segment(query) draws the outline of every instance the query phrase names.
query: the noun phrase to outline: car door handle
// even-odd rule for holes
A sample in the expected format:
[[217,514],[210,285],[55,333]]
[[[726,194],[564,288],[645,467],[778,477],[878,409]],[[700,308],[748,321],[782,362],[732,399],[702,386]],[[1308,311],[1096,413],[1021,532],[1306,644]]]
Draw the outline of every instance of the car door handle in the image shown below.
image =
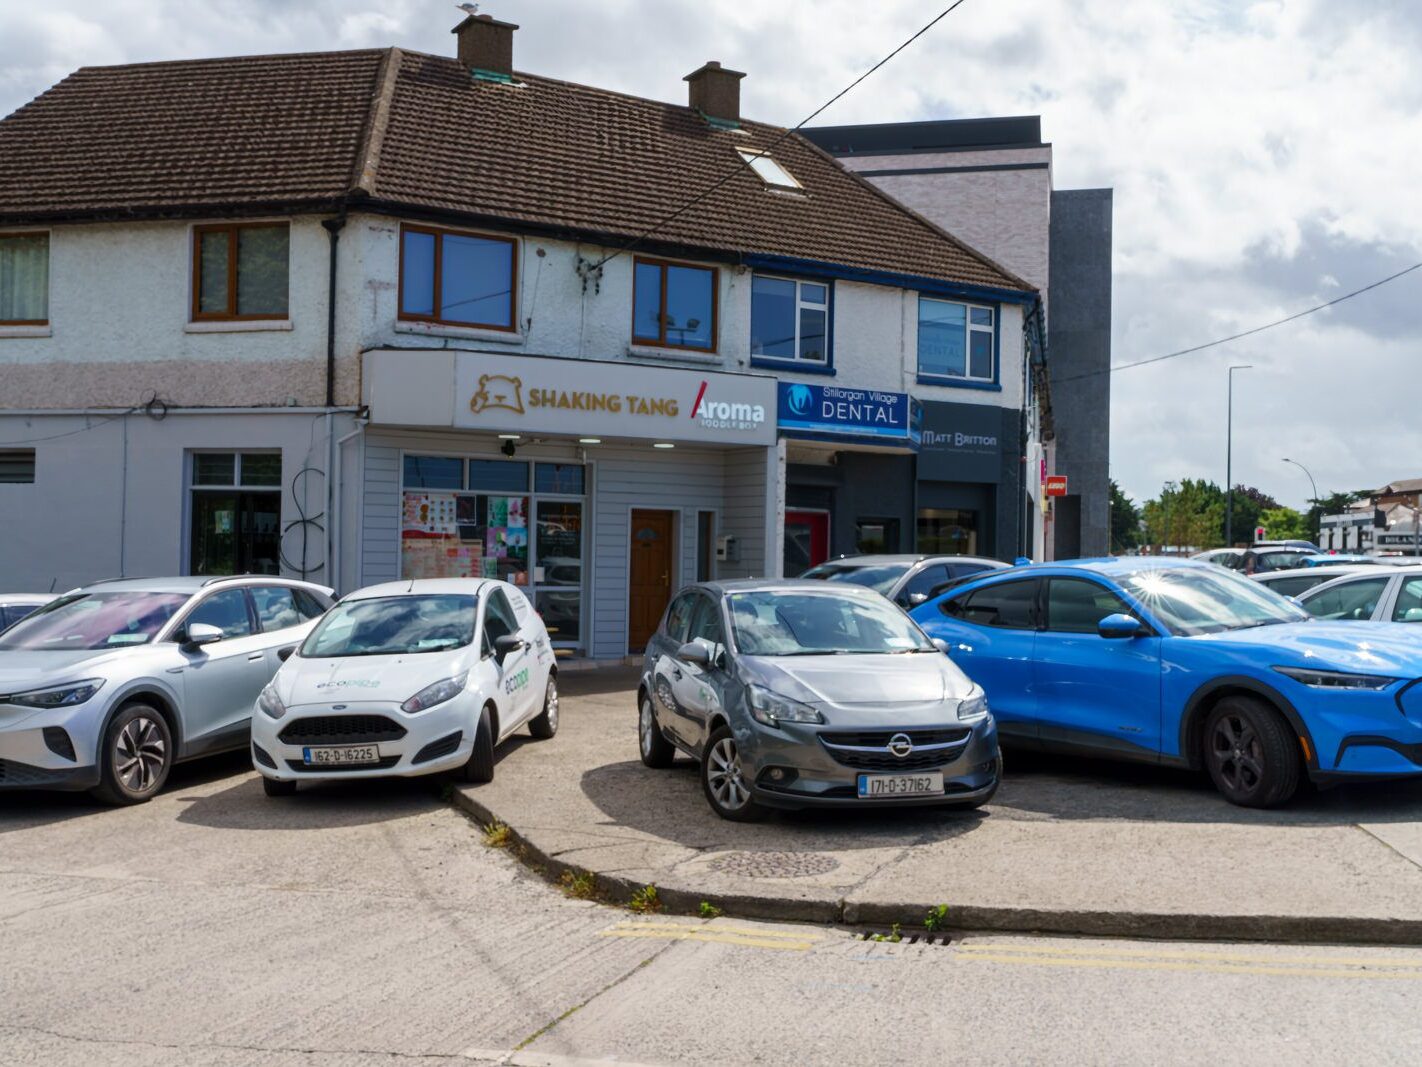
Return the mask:
[[247,656],[248,661],[257,661],[265,658],[265,651],[251,653]]

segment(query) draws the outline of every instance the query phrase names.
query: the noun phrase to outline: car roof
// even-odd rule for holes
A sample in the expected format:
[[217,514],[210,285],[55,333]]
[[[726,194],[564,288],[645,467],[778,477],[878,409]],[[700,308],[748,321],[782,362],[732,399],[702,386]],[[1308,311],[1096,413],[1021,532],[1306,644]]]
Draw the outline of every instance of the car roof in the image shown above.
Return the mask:
[[459,595],[479,595],[487,588],[506,584],[493,579],[479,578],[442,578],[438,579],[413,579],[383,583],[358,589],[342,598],[343,602],[383,597],[450,594]]
[[971,576],[964,585],[990,579],[999,579],[1008,576],[1024,576],[1056,574],[1060,575],[1086,571],[1106,576],[1123,576],[1147,570],[1191,569],[1213,574],[1221,570],[1217,565],[1192,558],[1167,556],[1126,556],[1086,558],[1028,564]]
[[231,576],[181,576],[142,578],[130,578],[103,580],[77,587],[69,592],[118,591],[172,593],[192,596],[203,589],[230,584],[274,584],[294,586],[330,592],[329,587],[310,582],[277,575],[235,575]]
[[1265,572],[1251,576],[1254,580],[1263,584],[1272,584],[1277,581],[1295,579],[1301,576],[1324,576],[1320,581],[1335,577],[1369,572],[1386,574],[1390,572],[1375,565],[1342,563],[1302,568],[1296,568]]
[[832,592],[858,596],[865,595],[882,600],[881,595],[869,587],[841,582],[829,582],[813,579],[789,578],[748,578],[710,581],[697,583],[687,588],[699,588],[718,596],[734,593],[773,591],[806,591],[820,593]]
[[948,554],[867,554],[836,557],[815,566],[846,564],[861,566],[868,566],[898,564],[913,564],[921,562],[952,561],[967,561],[978,562],[998,567],[1008,566],[1002,561],[989,557],[967,554]]

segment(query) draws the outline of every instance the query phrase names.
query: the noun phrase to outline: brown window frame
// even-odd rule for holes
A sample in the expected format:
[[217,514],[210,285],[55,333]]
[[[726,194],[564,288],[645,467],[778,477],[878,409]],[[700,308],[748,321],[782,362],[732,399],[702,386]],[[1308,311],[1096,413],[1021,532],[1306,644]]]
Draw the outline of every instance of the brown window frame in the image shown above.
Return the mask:
[[[31,238],[37,236],[45,236],[47,245],[51,243],[51,230],[31,230],[29,231],[10,231],[0,232],[0,239],[11,238]],[[43,319],[0,319],[0,327],[19,326],[41,327],[50,325],[51,321],[48,316]],[[46,306],[48,310],[50,292],[50,277],[49,266],[52,261],[47,261],[46,282]]]
[[[714,353],[718,351],[719,331],[719,267],[698,263],[641,256],[635,256],[633,270],[633,293],[631,317],[632,344],[705,353]],[[666,332],[667,267],[680,267],[708,271],[711,275],[711,301],[712,325],[710,344],[706,346],[691,344],[679,344],[666,340]],[[659,318],[660,338],[655,340],[638,335],[636,319],[636,267],[642,264],[657,266],[660,271]]]
[[[519,283],[519,242],[517,238],[483,232],[401,223],[399,237],[399,277],[397,291],[397,317],[400,321],[418,322],[455,328],[492,330],[507,333],[519,333],[518,295]],[[509,309],[509,325],[445,319],[440,316],[442,279],[443,239],[446,235],[475,238],[506,243],[511,246]],[[405,232],[429,234],[435,238],[435,249],[432,284],[433,301],[436,311],[428,316],[404,311],[405,254]]]
[[[191,322],[249,321],[286,321],[290,319],[290,240],[288,244],[288,311],[280,313],[258,313],[240,314],[236,312],[238,279],[237,275],[238,231],[245,229],[286,228],[290,236],[290,222],[253,222],[201,224],[193,226],[191,247],[192,271]],[[202,312],[201,307],[201,235],[225,231],[228,236],[227,310],[223,312]]]

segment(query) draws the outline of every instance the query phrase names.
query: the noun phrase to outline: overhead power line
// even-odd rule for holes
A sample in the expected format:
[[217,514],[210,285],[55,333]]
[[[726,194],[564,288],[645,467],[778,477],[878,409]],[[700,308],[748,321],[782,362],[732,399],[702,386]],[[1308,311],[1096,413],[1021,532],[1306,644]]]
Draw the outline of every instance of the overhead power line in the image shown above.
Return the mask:
[[1386,277],[1326,302],[1277,320],[1226,337],[1188,348],[1148,358],[1116,365],[1103,369],[1056,379],[1053,384],[1060,384],[1117,372],[1169,360],[1201,351],[1253,335],[1299,319],[1336,305],[1393,281],[1422,267],[1422,262],[1418,262]]
[[[951,4],[894,49],[794,126],[785,130],[763,149],[757,148],[755,152],[767,154],[784,140],[813,120],[920,38],[966,0],[955,0]],[[751,168],[752,159],[744,158],[741,163],[730,168],[717,180],[673,212],[662,218],[632,239],[598,260],[590,269],[595,270],[627,252],[696,205],[742,171]]]

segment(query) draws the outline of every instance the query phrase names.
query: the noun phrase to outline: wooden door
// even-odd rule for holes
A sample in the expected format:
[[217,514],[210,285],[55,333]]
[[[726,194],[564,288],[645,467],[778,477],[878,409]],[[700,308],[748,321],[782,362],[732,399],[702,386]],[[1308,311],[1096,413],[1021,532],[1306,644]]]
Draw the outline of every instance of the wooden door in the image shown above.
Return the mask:
[[630,519],[629,652],[642,651],[655,631],[672,593],[674,513],[661,510],[632,510]]

